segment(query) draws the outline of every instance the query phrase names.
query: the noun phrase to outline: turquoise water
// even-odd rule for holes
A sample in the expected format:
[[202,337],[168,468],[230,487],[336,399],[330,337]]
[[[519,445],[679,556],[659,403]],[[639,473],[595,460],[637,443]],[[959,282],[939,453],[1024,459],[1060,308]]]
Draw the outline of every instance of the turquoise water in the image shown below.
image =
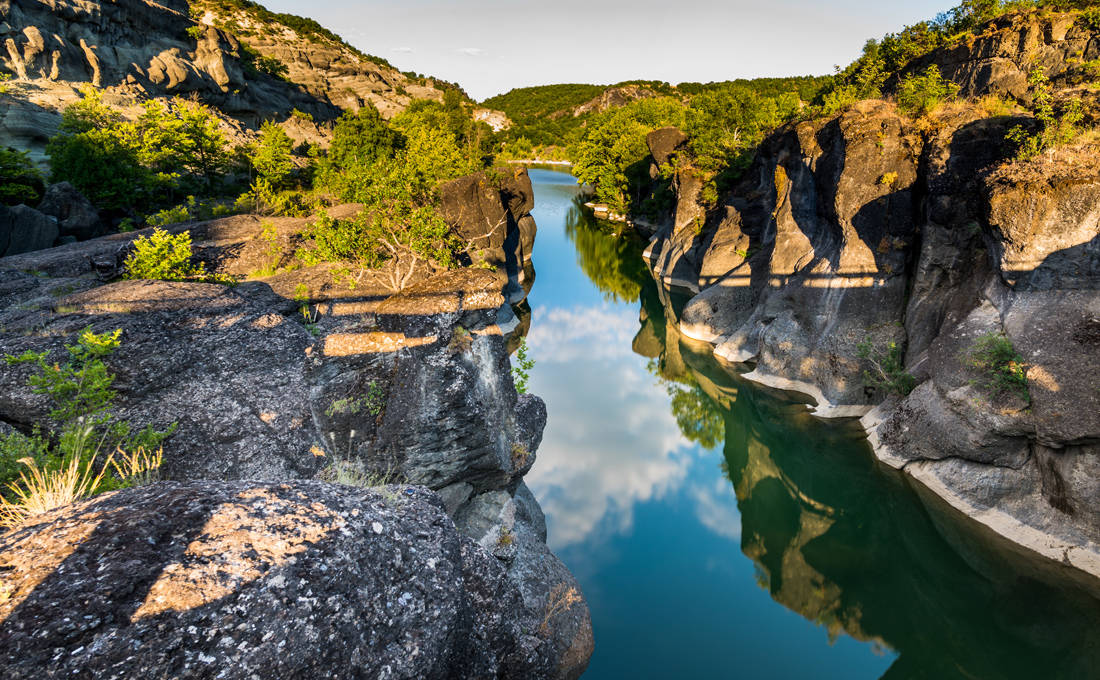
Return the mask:
[[549,420],[529,484],[547,514],[550,545],[578,577],[591,609],[596,646],[586,678],[1100,678],[1100,607],[1095,600],[1062,583],[1039,580],[945,514],[929,515],[903,478],[875,463],[859,429],[850,423],[825,423],[810,417],[794,397],[753,387],[710,358],[709,347],[681,339],[667,319],[682,302],[661,295],[641,264],[641,243],[589,218],[578,208],[576,182],[566,173],[532,169],[539,231],[533,259],[538,278],[529,297],[533,322],[527,339],[534,365],[529,388],[548,402]]

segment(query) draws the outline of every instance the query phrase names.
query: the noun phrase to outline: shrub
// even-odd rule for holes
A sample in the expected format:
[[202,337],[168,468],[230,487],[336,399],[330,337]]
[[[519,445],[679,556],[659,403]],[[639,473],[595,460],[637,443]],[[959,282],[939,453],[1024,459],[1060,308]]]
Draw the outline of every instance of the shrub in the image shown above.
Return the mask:
[[516,362],[511,369],[513,379],[517,393],[522,394],[526,394],[528,389],[529,371],[535,366],[535,360],[528,357],[526,339],[523,339],[516,351],[515,356]]
[[146,220],[149,225],[157,227],[188,222],[192,219],[191,213],[186,204],[182,204],[173,208],[167,208],[159,211],[147,217]]
[[284,130],[270,121],[266,121],[262,124],[260,139],[250,159],[253,167],[257,173],[257,177],[269,183],[272,189],[284,189],[294,169],[293,153],[294,142]]
[[35,205],[41,200],[45,187],[42,175],[29,159],[26,151],[18,151],[12,148],[0,148],[0,204],[13,205],[20,204]]
[[[103,360],[119,347],[120,330],[98,335],[87,328],[78,335],[75,344],[65,346],[69,361],[63,363],[49,361],[49,352],[26,352],[18,356],[5,356],[8,365],[34,364],[38,371],[27,380],[35,392],[49,397],[53,407],[49,415],[55,426],[52,432],[44,434],[38,429],[30,437],[14,434],[0,439],[0,482],[8,488],[0,514],[4,521],[13,521],[99,491],[120,488],[149,478],[160,463],[160,453],[150,456],[143,452],[155,450],[176,429],[174,424],[162,432],[148,426],[135,432],[129,422],[113,420],[108,411],[116,396],[113,386],[114,378]],[[93,462],[104,447],[118,450],[122,462],[116,462],[113,454],[99,467]],[[104,474],[112,465],[116,474]]]
[[83,90],[83,99],[65,109],[59,133],[46,146],[52,169],[51,182],[69,181],[98,207],[109,210],[143,210],[168,203],[176,191],[209,191],[228,166],[229,158],[227,142],[210,110],[200,104],[175,100],[170,108],[158,100],[143,103],[143,111],[136,121],[124,121],[118,113],[103,103],[99,92],[89,87]]
[[193,280],[207,282],[229,284],[234,281],[230,276],[206,272],[204,263],[191,264],[191,236],[188,230],[174,236],[164,230],[156,228],[151,235],[138,238],[133,244],[134,250],[125,261],[127,279],[148,279],[172,281]]
[[878,348],[871,339],[867,338],[857,345],[857,355],[870,363],[872,369],[864,371],[864,381],[866,385],[887,390],[888,392],[904,396],[909,394],[916,386],[916,380],[914,376],[904,370],[904,355],[902,349],[897,343],[892,341],[887,344],[884,351]]
[[1026,374],[1026,366],[1022,358],[1016,351],[1010,339],[1002,333],[988,333],[978,338],[969,352],[969,363],[971,367],[981,371],[983,377],[976,382],[987,389],[995,396],[1008,392],[1015,394],[1029,403],[1031,399]]
[[1030,132],[1022,126],[1015,126],[1006,133],[1006,140],[1016,147],[1016,157],[1021,160],[1028,160],[1051,148],[1070,143],[1080,134],[1079,124],[1083,118],[1083,103],[1078,99],[1070,100],[1060,115],[1056,115],[1053,102],[1053,93],[1048,79],[1040,68],[1036,67],[1029,74],[1029,82],[1035,92],[1031,109],[1038,126],[1038,131]]
[[927,115],[941,103],[955,98],[960,88],[957,84],[943,78],[937,66],[933,64],[926,69],[924,73],[919,75],[913,74],[907,75],[901,80],[896,97],[899,108],[909,115],[918,117]]

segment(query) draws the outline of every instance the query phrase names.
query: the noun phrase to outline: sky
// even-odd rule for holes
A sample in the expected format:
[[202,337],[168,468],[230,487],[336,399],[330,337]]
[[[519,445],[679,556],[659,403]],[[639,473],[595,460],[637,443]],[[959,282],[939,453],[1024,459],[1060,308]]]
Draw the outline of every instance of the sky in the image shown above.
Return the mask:
[[547,2],[517,0],[261,0],[270,10],[312,17],[366,53],[386,58],[398,68],[457,82],[477,101],[518,87],[557,83],[607,84],[633,79],[704,82],[749,77],[826,74],[856,58],[865,40],[929,18],[958,2],[915,0],[903,3],[866,0],[775,0],[767,3],[742,0],[562,0]]

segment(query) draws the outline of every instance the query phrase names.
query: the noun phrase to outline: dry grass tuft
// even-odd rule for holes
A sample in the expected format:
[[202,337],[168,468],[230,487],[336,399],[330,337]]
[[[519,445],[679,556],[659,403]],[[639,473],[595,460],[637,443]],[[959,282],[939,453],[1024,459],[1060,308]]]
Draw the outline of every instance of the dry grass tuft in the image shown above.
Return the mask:
[[95,493],[108,467],[113,461],[113,456],[108,459],[108,465],[104,465],[93,477],[95,455],[86,464],[74,455],[63,467],[56,471],[42,470],[32,458],[24,458],[19,461],[28,468],[28,472],[20,472],[20,482],[10,484],[13,500],[0,498],[0,526],[15,527],[30,518],[73,503]]

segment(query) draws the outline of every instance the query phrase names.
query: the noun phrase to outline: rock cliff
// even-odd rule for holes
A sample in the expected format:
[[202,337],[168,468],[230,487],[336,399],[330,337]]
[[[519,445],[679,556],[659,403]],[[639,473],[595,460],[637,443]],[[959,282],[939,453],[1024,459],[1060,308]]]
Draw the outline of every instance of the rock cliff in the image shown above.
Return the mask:
[[[319,534],[291,546],[294,557],[248,556],[241,573],[210,576],[225,597],[194,599],[182,591],[200,573],[180,572],[143,625],[176,631],[165,647],[118,659],[142,633],[89,604],[95,619],[57,669],[78,668],[87,649],[103,649],[102,663],[124,663],[129,677],[171,661],[181,677],[212,677],[211,668],[230,669],[243,678],[278,656],[292,673],[342,668],[350,658],[374,678],[388,665],[394,677],[579,677],[594,645],[588,611],[573,575],[547,549],[545,518],[522,478],[534,463],[547,414],[539,398],[516,393],[510,370],[508,339],[519,324],[509,302],[524,297],[517,276],[531,255],[530,183],[523,171],[485,191],[456,192],[450,205],[455,228],[512,272],[470,268],[443,273],[418,270],[409,285],[395,295],[382,271],[352,287],[327,264],[280,272],[229,288],[217,284],[155,281],[101,281],[116,270],[120,249],[141,233],[120,234],[0,259],[0,354],[60,349],[79,329],[122,330],[121,348],[108,360],[119,394],[113,412],[133,423],[179,426],[165,448],[164,474],[177,483],[104,497],[0,538],[0,562],[18,565],[9,587],[21,594],[0,630],[11,651],[35,644],[21,631],[66,596],[61,580],[29,567],[28,546],[46,542],[80,557],[80,573],[135,594],[125,620],[131,620],[173,551],[236,540],[285,544],[287,503]],[[196,254],[212,271],[241,275],[292,258],[305,220],[238,216],[170,229],[191,231]],[[26,433],[48,421],[49,405],[27,385],[27,366],[0,372],[0,422]],[[269,629],[243,620],[224,647],[219,640],[196,641],[192,632],[243,609],[245,603],[296,613]],[[166,538],[164,549],[127,557],[102,553],[124,533],[127,541]],[[117,527],[118,536],[98,541],[94,518],[113,513],[150,519]],[[320,659],[281,646],[301,637],[340,641]],[[21,677],[35,665],[13,651],[3,674]],[[298,480],[318,479],[362,485],[399,484],[372,492]],[[207,538],[179,543],[169,537],[205,528]],[[334,218],[354,214],[361,205],[332,208]],[[180,646],[202,652],[191,656],[171,652]],[[417,652],[401,651],[418,639]],[[232,484],[203,480],[254,480]],[[47,627],[46,637],[66,634]],[[308,320],[301,313],[304,289]]]
[[4,0],[0,5],[0,69],[14,76],[0,96],[0,144],[29,150],[40,159],[46,140],[56,132],[62,108],[79,99],[78,86],[86,83],[105,90],[105,102],[124,109],[145,99],[172,96],[194,97],[223,113],[230,125],[242,129],[258,126],[262,120],[285,121],[294,108],[313,117],[318,123],[336,118],[344,110],[374,104],[387,118],[401,111],[412,98],[441,98],[441,91],[428,81],[413,80],[380,60],[373,60],[326,32],[320,33],[299,22],[296,29],[265,10],[206,0],[83,2],[75,0]]
[[[1027,162],[1006,160],[1005,132],[1025,118],[986,115],[977,104],[948,106],[930,121],[913,121],[885,101],[868,101],[825,120],[803,121],[780,129],[765,141],[742,183],[715,208],[701,205],[689,170],[679,172],[675,184],[680,199],[675,215],[654,238],[646,254],[659,281],[692,292],[677,321],[684,335],[712,343],[721,359],[750,364],[750,380],[811,395],[821,416],[862,416],[879,458],[904,470],[954,506],[1004,536],[1081,574],[1100,576],[1100,515],[1093,500],[1100,495],[1100,347],[1095,340],[1100,323],[1100,149],[1086,140]],[[997,21],[970,46],[940,49],[910,68],[937,62],[971,94],[1027,95],[1016,86],[1036,54],[1052,78],[1068,82],[1067,55],[1087,53],[1098,38],[1066,18],[1030,16]],[[989,376],[972,361],[977,346],[986,337],[1007,338],[1025,366],[1029,395],[988,389]],[[868,342],[883,351],[892,343],[901,348],[903,365],[919,384],[906,396],[867,386],[863,373],[871,368],[859,346]],[[658,131],[649,138],[654,158],[668,154],[670,132]]]

